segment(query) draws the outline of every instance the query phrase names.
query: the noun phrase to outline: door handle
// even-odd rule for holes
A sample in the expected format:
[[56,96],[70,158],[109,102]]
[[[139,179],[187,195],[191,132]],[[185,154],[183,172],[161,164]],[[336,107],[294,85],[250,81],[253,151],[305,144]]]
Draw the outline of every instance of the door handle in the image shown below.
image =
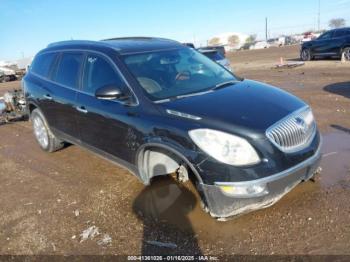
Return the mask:
[[43,96],[45,99],[52,100],[53,98],[48,94],[47,94]]
[[76,108],[79,112],[87,114],[85,113],[89,113],[88,112],[84,106],[77,106]]

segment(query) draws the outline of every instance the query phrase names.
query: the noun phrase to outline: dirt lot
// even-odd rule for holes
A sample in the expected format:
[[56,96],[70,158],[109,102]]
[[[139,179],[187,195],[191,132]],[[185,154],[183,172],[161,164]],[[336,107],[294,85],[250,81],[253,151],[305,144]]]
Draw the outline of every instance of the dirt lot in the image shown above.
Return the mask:
[[[290,60],[298,58],[298,46],[238,52],[230,56],[234,70],[238,75],[276,85],[299,96],[311,105],[323,134],[324,144],[323,172],[315,183],[307,182],[300,185],[274,206],[227,222],[218,222],[200,210],[198,199],[191,185],[178,185],[170,178],[156,179],[151,187],[146,188],[134,177],[126,171],[76,146],[71,146],[52,154],[42,153],[34,139],[30,122],[18,122],[0,126],[0,254],[125,254],[129,255],[152,254],[203,254],[207,255],[254,254],[350,254],[350,162],[350,65],[333,60],[308,62],[305,66],[293,69],[270,69],[283,57]],[[100,232],[94,238],[84,239],[81,233],[92,226]],[[147,242],[158,241],[177,244],[171,248],[160,248]],[[19,81],[0,85],[0,92],[20,86]]]

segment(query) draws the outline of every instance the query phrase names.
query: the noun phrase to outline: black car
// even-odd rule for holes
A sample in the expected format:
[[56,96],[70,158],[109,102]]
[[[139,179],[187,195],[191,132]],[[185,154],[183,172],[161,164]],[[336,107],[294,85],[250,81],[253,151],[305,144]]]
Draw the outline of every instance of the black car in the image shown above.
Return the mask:
[[308,61],[312,60],[316,57],[344,57],[345,60],[350,61],[350,28],[343,28],[339,29],[336,29],[328,31],[319,36],[317,39],[303,43],[301,49],[300,56],[303,61]]
[[82,146],[125,167],[148,186],[154,177],[176,173],[180,183],[189,180],[194,182],[208,212],[215,218],[225,218],[272,205],[295,186],[313,176],[320,160],[320,136],[310,107],[298,98],[277,88],[261,83],[240,78],[195,50],[171,40],[155,38],[123,38],[103,41],[69,41],[52,44],[37,54],[29,71],[23,79],[23,88],[36,139],[43,150],[53,152],[61,148],[65,142]]

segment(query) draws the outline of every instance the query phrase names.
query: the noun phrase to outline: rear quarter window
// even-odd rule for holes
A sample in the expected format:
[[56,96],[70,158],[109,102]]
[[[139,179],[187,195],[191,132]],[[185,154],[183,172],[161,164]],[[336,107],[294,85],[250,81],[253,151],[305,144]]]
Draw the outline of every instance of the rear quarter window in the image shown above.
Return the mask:
[[69,87],[77,89],[78,87],[78,82],[80,74],[80,69],[82,65],[83,59],[83,54],[79,53],[63,53],[59,62],[57,70],[53,80],[58,83]]
[[45,54],[41,54],[37,55],[32,63],[31,68],[30,70],[35,73],[43,77],[48,77],[53,64],[55,61],[57,57],[57,53],[47,53]]

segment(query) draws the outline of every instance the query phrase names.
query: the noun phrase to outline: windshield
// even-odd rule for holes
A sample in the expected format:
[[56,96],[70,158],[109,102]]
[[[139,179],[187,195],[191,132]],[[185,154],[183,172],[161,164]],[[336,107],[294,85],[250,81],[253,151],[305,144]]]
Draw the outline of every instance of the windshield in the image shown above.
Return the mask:
[[124,62],[146,92],[147,96],[154,101],[192,94],[209,90],[222,83],[230,81],[238,81],[238,79],[231,73],[205,56],[194,50],[187,48],[171,50],[129,55],[123,56]]

